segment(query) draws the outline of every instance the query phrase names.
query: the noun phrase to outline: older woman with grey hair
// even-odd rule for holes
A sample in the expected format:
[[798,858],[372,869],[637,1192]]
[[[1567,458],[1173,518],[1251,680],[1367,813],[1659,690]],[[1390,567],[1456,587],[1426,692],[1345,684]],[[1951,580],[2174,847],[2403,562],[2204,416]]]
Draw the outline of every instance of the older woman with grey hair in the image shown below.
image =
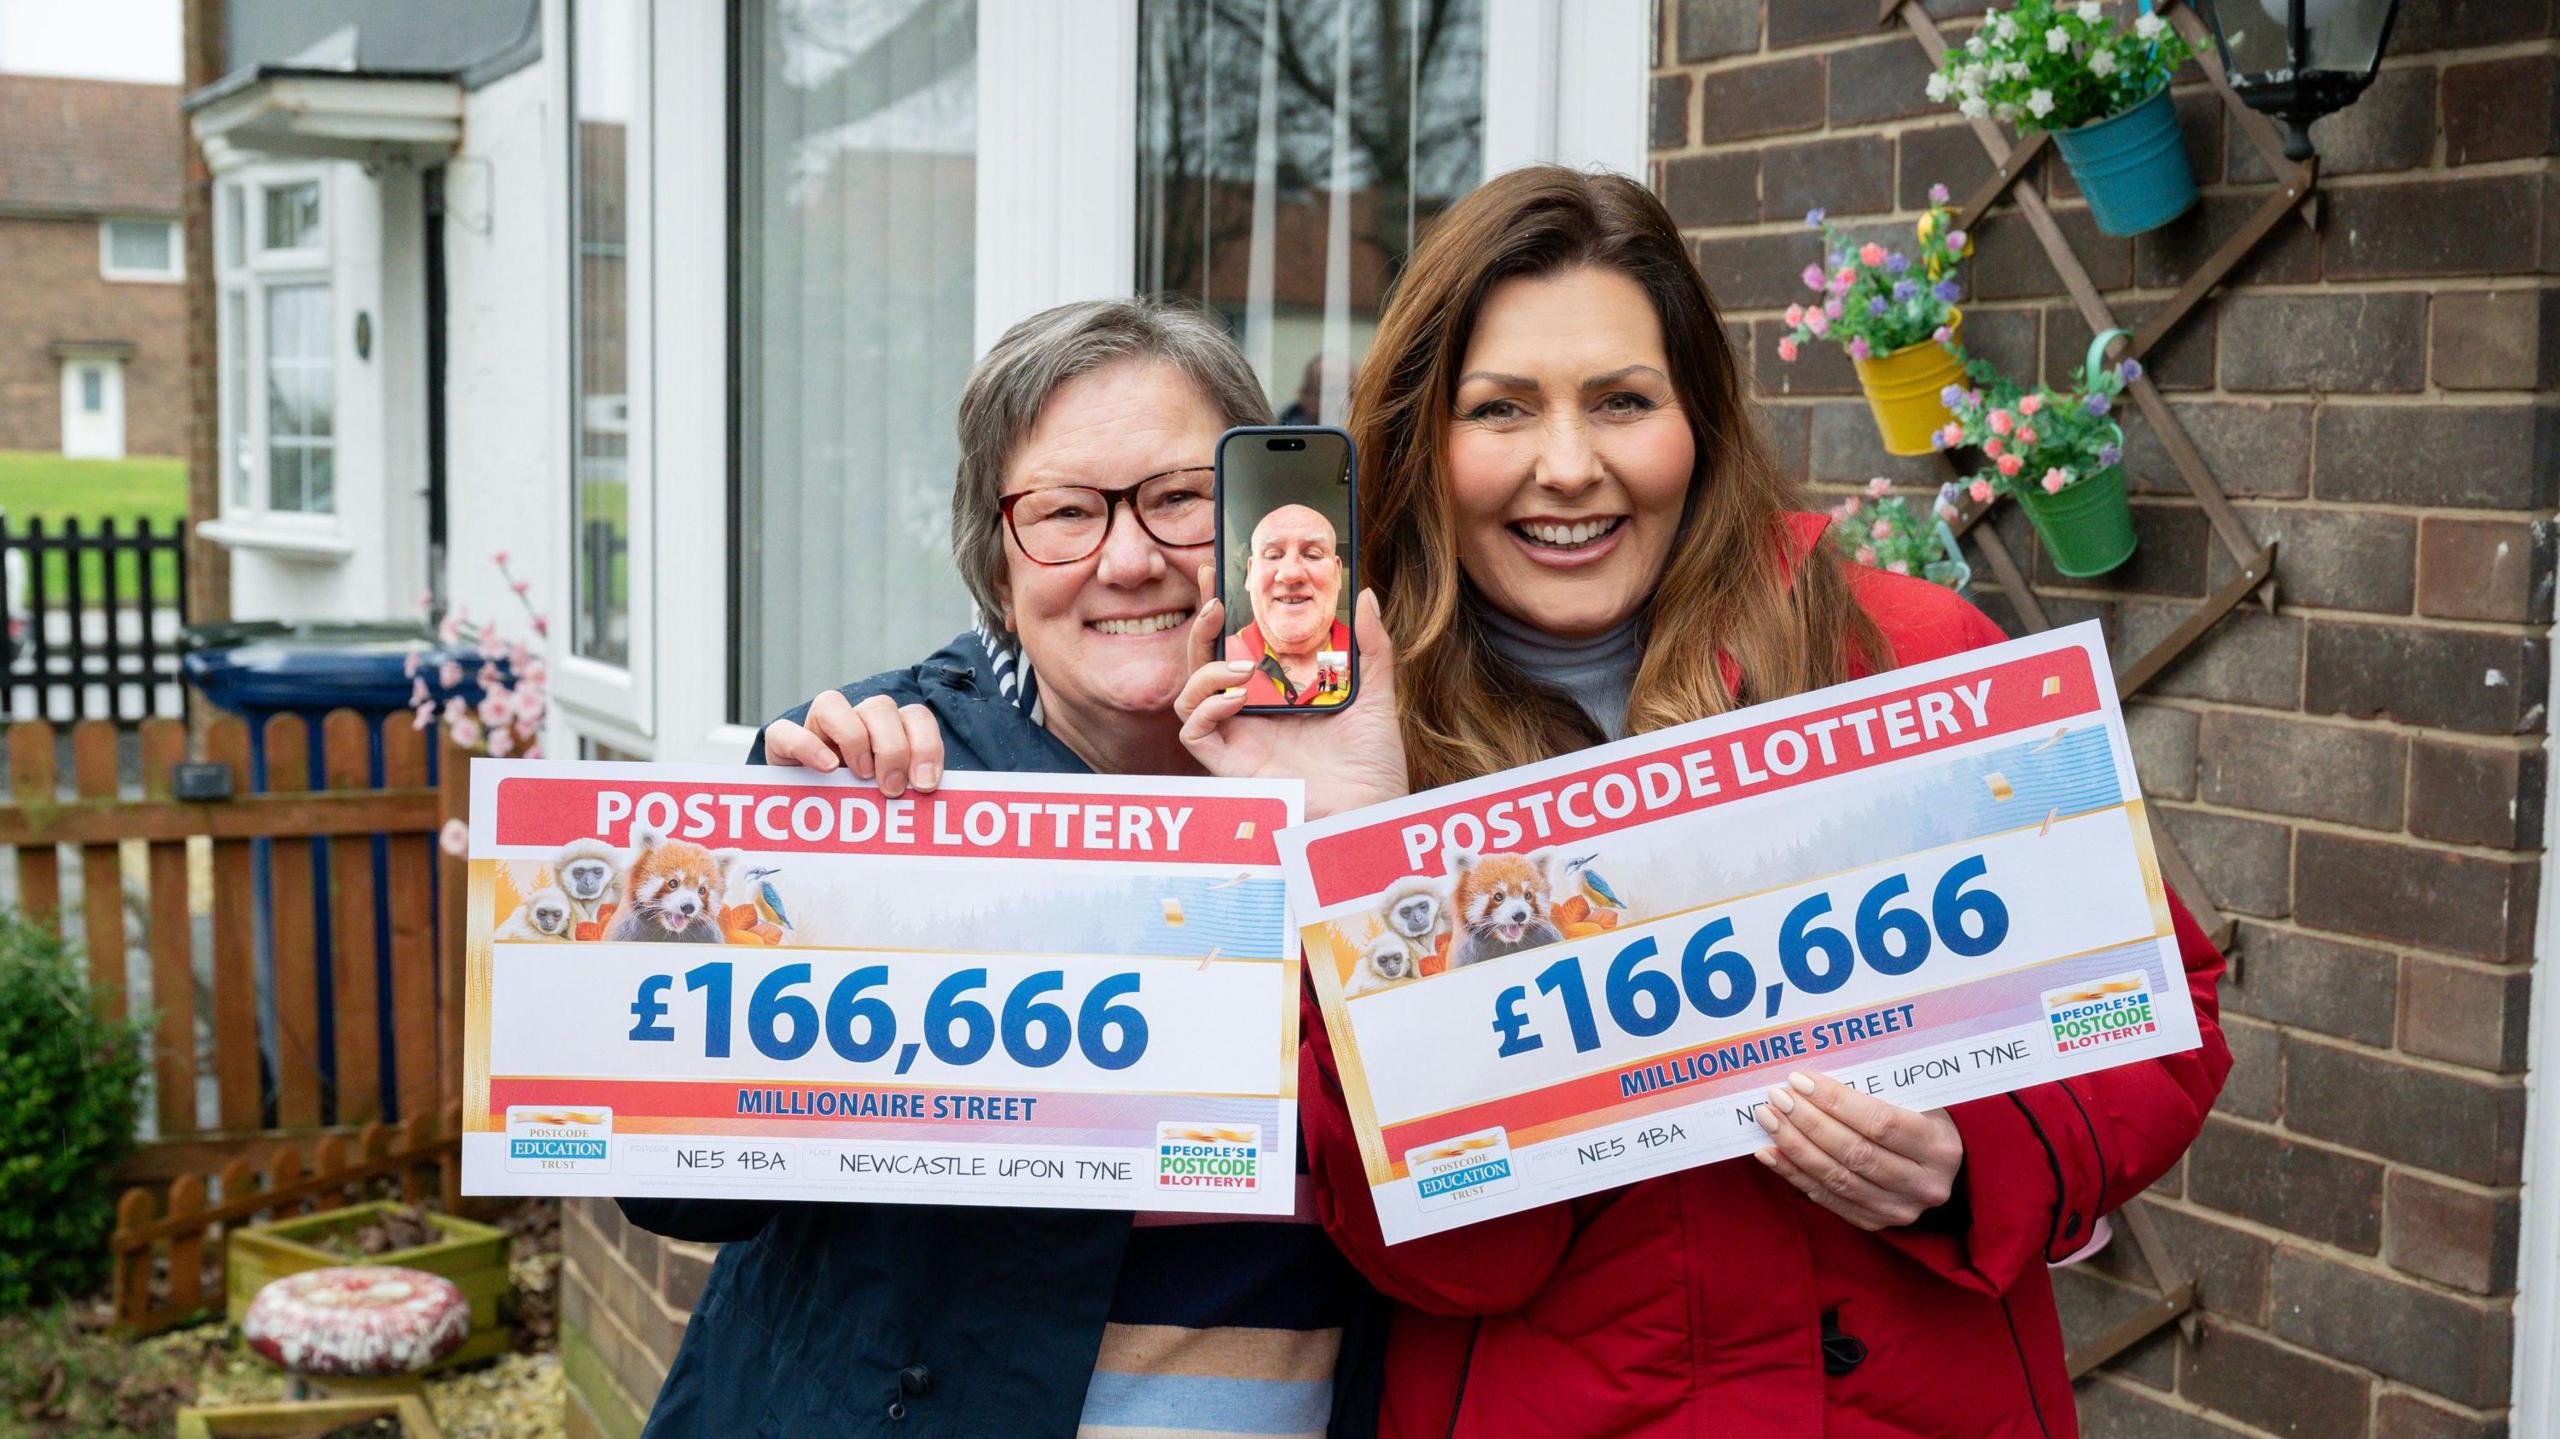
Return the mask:
[[[1379,1301],[1337,1255],[1303,1202],[1298,1222],[1167,1222],[1116,1212],[885,1205],[622,1200],[630,1221],[673,1238],[724,1242],[643,1437],[714,1435],[1363,1435],[1375,1432]],[[1213,446],[1226,427],[1269,422],[1267,401],[1241,355],[1213,319],[1140,300],[1063,305],[1014,326],[975,368],[958,407],[961,457],[952,509],[953,556],[979,607],[978,625],[917,666],[845,685],[767,725],[749,760],[830,769],[844,763],[890,792],[935,787],[945,769],[1153,774],[1198,772],[1170,706],[1196,665],[1192,636],[1214,532]],[[1391,686],[1375,711],[1393,742]]]

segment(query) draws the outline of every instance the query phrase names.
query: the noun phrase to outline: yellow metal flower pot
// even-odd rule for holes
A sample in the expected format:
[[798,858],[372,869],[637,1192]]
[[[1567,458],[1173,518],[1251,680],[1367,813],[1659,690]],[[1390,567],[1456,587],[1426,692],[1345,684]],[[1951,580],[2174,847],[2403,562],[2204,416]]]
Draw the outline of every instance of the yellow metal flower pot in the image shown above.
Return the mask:
[[1877,424],[1886,452],[1899,456],[1919,456],[1936,452],[1936,435],[1952,418],[1940,394],[1948,386],[1963,383],[1964,373],[1959,355],[1961,314],[1950,316],[1951,339],[1945,345],[1925,340],[1882,356],[1852,361]]

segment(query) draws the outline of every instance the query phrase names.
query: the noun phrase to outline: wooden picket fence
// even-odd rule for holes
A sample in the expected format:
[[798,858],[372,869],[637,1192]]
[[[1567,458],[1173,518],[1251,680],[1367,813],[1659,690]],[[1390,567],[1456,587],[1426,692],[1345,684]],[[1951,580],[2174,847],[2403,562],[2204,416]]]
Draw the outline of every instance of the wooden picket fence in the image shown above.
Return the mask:
[[[82,721],[71,729],[71,792],[61,792],[55,727],[37,720],[9,726],[9,805],[0,806],[0,845],[14,849],[20,906],[32,918],[60,917],[64,864],[78,867],[94,1005],[113,1018],[144,1002],[152,1015],[157,1140],[143,1146],[122,1177],[165,1180],[207,1171],[382,1118],[428,1115],[459,1094],[461,861],[439,853],[435,833],[467,797],[467,766],[456,752],[442,757],[443,794],[429,784],[427,736],[398,715],[380,726],[342,709],[313,727],[294,715],[274,716],[262,728],[264,792],[254,790],[249,725],[228,716],[205,727],[200,753],[190,757],[186,727],[174,720],[146,720],[138,731],[144,798],[132,803],[117,797],[117,732],[107,720]],[[149,966],[147,993],[127,996],[126,892],[138,887]],[[198,1053],[194,913],[209,906],[209,1052]],[[229,798],[177,799],[182,764],[226,775]],[[210,839],[210,894],[191,908],[187,841]],[[128,885],[120,846],[139,841],[145,854],[140,885]],[[212,1075],[214,1123],[199,1122],[198,1074]],[[321,998],[325,973],[333,1044],[323,1052]],[[386,1087],[378,1036],[385,1027],[393,1039]],[[274,1022],[262,1034],[262,973]],[[309,784],[316,741],[321,787]],[[377,843],[383,884],[377,905]]]
[[166,1186],[165,1204],[154,1187],[129,1188],[120,1199],[112,1240],[114,1302],[119,1325],[135,1336],[159,1332],[220,1313],[225,1299],[225,1235],[234,1227],[362,1201],[384,1188],[406,1203],[433,1203],[451,1213],[459,1208],[461,1105],[420,1109],[395,1129],[370,1122],[354,1134],[319,1137],[306,1164],[301,1146],[287,1142],[266,1155],[263,1164],[236,1157],[211,1174],[181,1173]]

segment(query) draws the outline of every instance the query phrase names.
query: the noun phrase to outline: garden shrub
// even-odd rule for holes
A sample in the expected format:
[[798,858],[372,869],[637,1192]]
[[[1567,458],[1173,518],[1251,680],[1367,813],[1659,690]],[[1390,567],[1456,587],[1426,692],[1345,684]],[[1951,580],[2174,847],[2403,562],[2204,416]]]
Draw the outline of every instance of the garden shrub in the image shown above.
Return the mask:
[[104,1276],[113,1221],[112,1171],[132,1145],[145,1054],[142,1025],[104,1020],[93,1010],[76,949],[53,931],[12,911],[0,912],[0,1314],[89,1290]]

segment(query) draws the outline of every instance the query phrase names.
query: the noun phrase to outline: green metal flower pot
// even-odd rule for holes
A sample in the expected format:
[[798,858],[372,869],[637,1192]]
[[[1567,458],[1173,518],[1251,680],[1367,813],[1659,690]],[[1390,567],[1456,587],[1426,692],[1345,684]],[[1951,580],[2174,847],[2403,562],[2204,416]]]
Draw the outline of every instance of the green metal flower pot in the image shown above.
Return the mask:
[[2057,571],[2072,578],[2086,578],[2110,572],[2128,561],[2137,546],[2121,465],[2100,471],[2051,494],[2030,487],[2017,495]]

